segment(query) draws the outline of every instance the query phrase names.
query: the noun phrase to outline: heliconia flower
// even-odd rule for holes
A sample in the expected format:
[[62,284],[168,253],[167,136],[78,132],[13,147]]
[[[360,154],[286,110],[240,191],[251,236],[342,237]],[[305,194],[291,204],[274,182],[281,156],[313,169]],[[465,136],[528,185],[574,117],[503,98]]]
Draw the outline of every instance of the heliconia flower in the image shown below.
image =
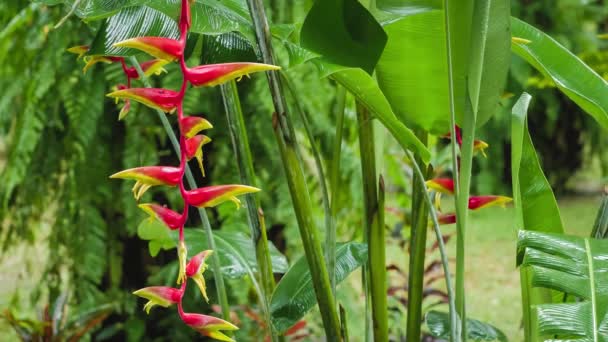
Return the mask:
[[133,168],[121,171],[110,176],[110,178],[130,179],[137,180],[132,190],[137,201],[151,186],[161,185],[174,186],[178,185],[181,179],[181,173],[179,168],[166,166],[148,166],[142,167]]
[[179,269],[178,274],[177,283],[180,284],[185,281],[186,281],[186,272],[187,252],[187,248],[184,241],[180,240],[178,244],[178,249]]
[[220,185],[216,186],[211,186],[199,188],[190,191],[186,191],[185,195],[187,203],[200,208],[205,207],[212,207],[229,200],[235,203],[238,209],[240,206],[240,201],[236,196],[260,191],[260,189],[254,187],[242,185]]
[[200,290],[203,297],[208,303],[209,300],[206,291],[206,287],[205,280],[203,274],[207,268],[207,264],[205,262],[206,258],[213,253],[213,250],[206,250],[199,253],[190,259],[186,267],[186,276],[190,278],[195,281]]
[[179,93],[171,90],[160,88],[130,88],[116,91],[107,94],[108,97],[130,99],[137,101],[152,108],[158,109],[162,111],[170,113],[174,111],[179,103],[180,99]]
[[136,38],[128,39],[114,44],[113,46],[137,49],[145,52],[155,57],[169,61],[171,61],[180,58],[183,52],[184,47],[184,43],[175,39],[160,37],[138,37]]
[[479,152],[485,157],[487,157],[485,151],[489,146],[485,141],[479,140],[474,140],[473,151],[475,152]]
[[[461,128],[457,125],[455,127],[456,139],[459,146],[463,145],[462,144],[462,132]],[[448,132],[447,134],[443,136],[444,138],[451,139],[451,132]]]
[[440,213],[437,218],[439,224],[452,224],[456,223],[456,216],[454,213],[450,213],[446,214]]
[[203,176],[205,176],[203,165],[203,155],[202,146],[210,142],[211,140],[210,138],[204,135],[197,135],[191,138],[190,138],[185,141],[185,149],[187,160],[191,160],[192,158],[196,158]]
[[185,76],[193,86],[197,87],[208,86],[215,86],[234,79],[239,79],[250,73],[264,71],[281,69],[280,67],[272,65],[257,63],[223,63],[219,64],[213,64],[203,65],[190,69],[186,69]]
[[194,137],[198,133],[203,130],[213,128],[212,124],[204,118],[193,116],[188,116],[182,118],[179,122],[179,126],[181,134],[185,136],[188,139]]
[[78,55],[78,59],[82,58],[89,50],[90,49],[89,46],[85,45],[80,45],[82,46],[77,46],[71,47],[67,49],[68,52],[73,53]]
[[174,230],[180,228],[183,224],[182,215],[164,206],[159,205],[154,203],[148,203],[144,204],[140,204],[139,207],[144,211],[149,214],[151,219],[155,218],[164,223],[169,229]]
[[[163,59],[154,59],[141,63],[141,68],[145,76],[158,75],[167,71],[162,67],[168,63],[168,61]],[[125,69],[127,76],[133,79],[139,79],[139,73],[135,67],[130,67]]]
[[472,196],[469,198],[468,209],[475,210],[485,208],[493,206],[500,206],[504,207],[508,203],[512,201],[512,197],[488,195],[486,196]]
[[426,183],[427,187],[440,193],[451,194],[455,193],[454,192],[454,183],[453,179],[449,178],[436,178],[426,181]]
[[183,322],[203,335],[217,340],[231,342],[235,341],[220,331],[223,330],[231,331],[238,330],[238,327],[229,322],[223,320],[217,317],[200,314],[188,313],[183,313],[181,316]]
[[182,291],[178,289],[170,287],[158,286],[153,286],[140,289],[132,293],[138,296],[149,300],[144,306],[144,310],[149,314],[150,310],[153,306],[158,305],[166,308],[173,304],[178,303],[181,299],[182,295]]

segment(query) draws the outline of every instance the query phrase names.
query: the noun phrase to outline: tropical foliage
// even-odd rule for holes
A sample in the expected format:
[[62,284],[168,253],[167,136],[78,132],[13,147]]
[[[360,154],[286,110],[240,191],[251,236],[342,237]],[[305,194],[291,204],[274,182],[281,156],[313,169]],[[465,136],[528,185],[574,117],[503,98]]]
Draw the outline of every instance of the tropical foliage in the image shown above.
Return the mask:
[[[608,121],[608,87],[604,57],[606,5],[560,0],[553,3],[498,0],[263,1],[259,0],[108,1],[98,0],[21,0],[0,4],[0,89],[0,236],[4,261],[16,258],[33,286],[19,280],[3,320],[24,340],[102,340],[193,339],[197,334],[220,340],[375,340],[519,340],[500,331],[500,322],[483,322],[468,316],[467,299],[476,295],[466,289],[469,212],[513,203],[519,239],[516,249],[521,282],[523,336],[526,341],[557,340],[608,341],[605,264],[606,199],[589,238],[566,236],[554,192],[564,192],[573,171],[597,162],[604,178],[608,159],[602,146]],[[11,256],[21,246],[39,252]],[[45,308],[35,319],[34,307]],[[169,310],[149,310],[158,305]]]

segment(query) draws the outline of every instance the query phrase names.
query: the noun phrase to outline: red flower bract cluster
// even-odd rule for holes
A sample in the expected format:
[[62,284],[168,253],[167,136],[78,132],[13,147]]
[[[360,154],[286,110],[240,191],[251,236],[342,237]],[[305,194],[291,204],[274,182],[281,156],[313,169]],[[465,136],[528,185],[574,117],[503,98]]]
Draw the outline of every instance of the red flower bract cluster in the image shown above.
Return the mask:
[[93,65],[100,62],[109,63],[120,62],[127,79],[127,85],[118,85],[117,90],[107,95],[114,98],[125,100],[125,105],[121,111],[119,120],[126,115],[130,107],[130,99],[170,114],[176,111],[180,135],[179,141],[181,150],[179,166],[147,166],[131,168],[114,174],[111,178],[131,179],[136,181],[133,191],[134,196],[138,201],[151,186],[163,186],[178,187],[184,204],[183,209],[181,213],[159,204],[151,203],[139,204],[140,208],[165,225],[169,229],[179,231],[178,253],[179,269],[177,284],[182,284],[179,288],[156,286],[147,287],[134,292],[138,296],[149,299],[144,308],[147,312],[155,305],[167,307],[177,303],[179,316],[183,322],[203,335],[223,341],[233,341],[221,331],[239,329],[232,324],[216,317],[192,313],[184,313],[182,305],[183,296],[189,279],[196,283],[205,299],[208,300],[203,274],[207,267],[205,260],[213,251],[202,251],[187,261],[188,253],[184,237],[184,225],[187,219],[189,206],[194,206],[202,208],[216,206],[227,201],[233,201],[239,208],[240,202],[236,196],[260,191],[258,188],[242,185],[219,185],[187,190],[184,183],[184,175],[187,161],[196,157],[204,177],[202,158],[202,147],[212,140],[206,136],[197,133],[213,127],[205,118],[184,115],[183,100],[189,84],[196,87],[205,86],[215,86],[241,77],[253,72],[276,70],[277,66],[255,63],[230,63],[205,65],[189,68],[184,58],[187,34],[190,27],[190,4],[188,0],[182,0],[179,24],[180,36],[178,40],[162,37],[136,37],[114,44],[115,46],[139,49],[157,58],[143,63],[141,67],[145,74],[160,73],[164,64],[178,60],[183,77],[182,87],[179,91],[156,88],[131,88],[131,80],[140,77],[135,68],[126,66],[124,57],[110,56],[86,55],[90,49],[86,46],[79,46],[67,50],[85,58],[85,71]]
[[[503,206],[513,200],[507,196],[486,195],[484,196],[470,196],[468,203],[468,209],[472,210],[476,210],[494,206]],[[454,180],[451,178],[435,178],[425,182],[428,188],[435,191],[439,194],[443,194],[454,195]],[[456,223],[456,213],[439,213],[438,218],[439,224],[451,224]],[[485,156],[485,149],[489,147],[486,142],[479,140],[474,140],[474,144],[473,148],[474,152],[480,152]],[[457,126],[455,127],[456,137],[456,142],[460,145],[462,145],[462,135],[461,128]],[[438,199],[436,204],[437,210],[440,210],[439,201]],[[444,138],[451,138],[451,134],[448,133]]]

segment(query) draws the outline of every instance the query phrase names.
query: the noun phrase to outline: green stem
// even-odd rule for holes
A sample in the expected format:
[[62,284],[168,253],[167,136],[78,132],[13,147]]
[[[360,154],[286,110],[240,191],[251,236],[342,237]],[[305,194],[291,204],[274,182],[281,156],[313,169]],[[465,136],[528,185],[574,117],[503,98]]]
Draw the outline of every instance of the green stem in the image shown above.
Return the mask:
[[[222,317],[228,321],[230,318],[230,308],[228,302],[227,294],[221,270],[218,253],[213,253],[210,257],[211,265],[214,275],[216,285],[218,300],[222,310]],[[156,111],[178,157],[181,155],[179,143],[171,125],[163,112],[159,110]],[[208,245],[211,250],[216,250],[215,242],[213,236],[212,229],[206,211],[199,207],[198,212],[208,241]],[[145,75],[140,65],[135,57],[130,57],[131,64],[135,67],[145,87],[150,88],[151,84]],[[186,177],[189,187],[193,189],[198,187],[190,169],[186,163]]]
[[[234,80],[220,86],[228,125],[228,130],[230,135],[238,166],[241,182],[243,184],[255,186],[255,173],[253,165],[253,161],[237,88]],[[247,216],[253,242],[256,249],[256,258],[259,270],[258,276],[262,286],[260,296],[260,301],[264,310],[268,326],[272,327],[269,310],[269,301],[275,285],[265,226],[262,222],[263,216],[258,197],[247,194],[245,198],[246,204]],[[276,334],[272,332],[273,339],[276,339]]]
[[420,188],[423,192],[427,207],[428,207],[439,248],[441,262],[442,264],[448,297],[448,302],[450,322],[450,341],[455,342],[461,341],[461,336],[458,330],[459,324],[455,300],[455,296],[451,279],[451,275],[449,269],[449,265],[447,253],[443,239],[443,235],[440,229],[436,210],[434,206],[427,187],[424,181],[424,176],[413,155],[410,151],[405,150],[406,155],[413,165],[413,169],[416,176],[414,179],[418,184]]
[[454,184],[455,202],[457,222],[456,276],[456,305],[461,325],[460,330],[461,339],[466,340],[466,316],[465,293],[465,244],[468,198],[468,180],[465,191],[461,192],[460,164],[458,158],[458,145],[456,131],[456,123],[453,68],[450,23],[450,0],[443,0],[444,10],[444,22],[446,34],[446,47],[448,74],[448,83],[449,105],[451,132],[452,164]]
[[331,202],[330,201],[331,211],[332,229],[327,232],[325,246],[327,262],[332,289],[335,296],[336,290],[335,265],[336,261],[335,249],[336,245],[336,238],[338,206],[338,199],[340,176],[340,171],[341,147],[344,124],[344,118],[346,94],[346,89],[338,84],[337,93],[336,133],[335,135],[332,158],[333,160],[332,171],[330,176]]
[[348,328],[347,324],[346,311],[342,305],[340,305],[339,307],[341,326],[341,332],[344,341],[349,341]]
[[[302,107],[297,95],[295,88],[285,72],[280,71],[280,73],[287,89],[295,105],[296,110],[302,122],[311,147],[311,152],[313,156],[318,175],[318,181],[321,188],[322,200],[324,212],[326,235],[327,236],[334,231],[333,222],[331,214],[330,203],[325,174],[320,153],[310,126],[308,116]],[[329,254],[335,254],[335,243],[331,247],[326,244],[326,262],[332,288],[332,292],[335,296],[335,260],[331,264]]]
[[384,228],[384,219],[383,210],[384,194],[383,183],[378,197],[377,178],[375,159],[375,152],[373,123],[369,111],[357,102],[357,115],[359,130],[359,138],[365,210],[365,233],[368,243],[368,254],[369,288],[371,296],[371,305],[374,341],[388,341],[388,310],[387,306]]
[[295,146],[287,142],[280,128],[278,114],[274,113],[273,118],[273,127],[281,156],[296,216],[305,253],[312,277],[314,288],[328,341],[341,341],[340,334],[340,324],[337,313],[335,300],[332,294],[328,275],[323,258],[323,254],[317,230],[314,224],[310,197]]
[[[416,185],[420,183],[417,174],[414,173],[412,187],[412,202],[411,217],[412,227],[410,241],[410,252],[408,282],[407,329],[406,336],[413,341],[419,341],[421,337],[422,313],[422,307],[424,284],[425,261],[427,237],[428,225],[428,208],[425,201],[425,195],[424,190]],[[422,142],[426,144],[428,134],[425,132],[418,135]],[[420,159],[416,158],[416,162],[419,167],[424,165]],[[425,182],[428,172],[425,172],[423,181]]]
[[[323,260],[323,254],[318,234],[317,228],[314,223],[311,201],[305,179],[300,156],[298,151],[295,130],[288,114],[285,98],[282,91],[278,72],[268,71],[267,76],[275,112],[273,116],[273,126],[290,192],[308,264],[312,275],[313,285],[324,325],[327,341],[341,341],[339,318],[326,266]],[[267,64],[275,64],[271,44],[271,37],[268,23],[262,0],[247,0],[248,7],[254,24],[257,41],[263,58],[263,62]]]

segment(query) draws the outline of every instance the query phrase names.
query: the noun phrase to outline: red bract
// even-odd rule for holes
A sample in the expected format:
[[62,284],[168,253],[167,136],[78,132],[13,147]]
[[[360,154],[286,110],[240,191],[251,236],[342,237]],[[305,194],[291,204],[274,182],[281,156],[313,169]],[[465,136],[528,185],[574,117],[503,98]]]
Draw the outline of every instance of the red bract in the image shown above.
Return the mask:
[[203,176],[205,176],[203,165],[203,158],[202,147],[206,144],[212,140],[210,138],[204,135],[197,135],[191,138],[190,138],[185,141],[185,148],[187,160],[191,160],[192,158],[196,158],[197,160]]
[[[158,75],[167,71],[162,67],[168,63],[168,61],[161,59],[154,59],[141,63],[141,68],[145,76],[149,76],[154,74]],[[139,79],[139,75],[137,69],[134,67],[125,68],[125,74],[132,79]]]
[[147,314],[153,306],[158,305],[164,307],[168,307],[173,304],[180,302],[183,294],[181,290],[176,288],[160,286],[149,287],[143,288],[132,293],[138,296],[149,300],[144,307]]
[[140,204],[139,207],[146,212],[150,214],[151,218],[155,218],[162,222],[169,228],[172,230],[180,228],[183,224],[182,215],[164,206],[152,203],[148,203],[146,204]]
[[206,287],[205,280],[203,274],[207,267],[205,261],[208,256],[212,254],[213,250],[206,250],[194,256],[188,263],[185,270],[186,276],[192,279],[197,285],[204,299],[208,302],[208,297],[206,291]]
[[183,118],[179,119],[179,123],[180,133],[188,139],[194,137],[198,133],[203,130],[209,129],[213,127],[211,123],[203,118],[194,116],[183,117]]
[[233,331],[239,328],[231,323],[215,317],[200,314],[184,313],[181,316],[183,322],[201,334],[208,337],[223,341],[234,341],[219,330]]
[[140,37],[136,38],[128,39],[114,44],[115,47],[121,47],[137,49],[145,52],[157,58],[170,61],[181,58],[184,47],[184,43],[175,39],[160,37]]
[[453,213],[450,213],[446,214],[439,214],[437,218],[438,218],[438,223],[441,224],[451,224],[456,223],[456,215]]
[[240,201],[236,196],[260,191],[260,189],[254,187],[242,185],[220,185],[218,186],[211,186],[195,189],[190,191],[186,191],[185,197],[188,204],[198,207],[212,207],[220,204],[226,201],[232,201],[240,208]]
[[180,168],[164,166],[149,166],[145,167],[141,167],[125,170],[111,175],[110,178],[130,179],[137,180],[132,190],[135,198],[138,200],[150,187],[158,185],[176,186],[181,180],[182,174]]
[[472,196],[469,198],[468,209],[475,210],[485,208],[493,206],[501,206],[503,207],[513,199],[505,196],[497,196],[489,195],[487,196]]
[[191,69],[187,69],[185,74],[190,83],[195,87],[210,86],[214,86],[219,85],[234,79],[239,79],[245,75],[255,72],[281,69],[277,66],[258,63],[224,63],[218,64],[202,65]]
[[426,183],[427,187],[438,192],[448,194],[453,194],[454,192],[454,183],[453,179],[449,178],[437,178],[426,181]]
[[120,90],[107,94],[107,96],[115,98],[130,99],[137,101],[152,108],[158,109],[165,112],[173,112],[181,101],[180,94],[177,92],[171,90],[159,88],[131,88]]

